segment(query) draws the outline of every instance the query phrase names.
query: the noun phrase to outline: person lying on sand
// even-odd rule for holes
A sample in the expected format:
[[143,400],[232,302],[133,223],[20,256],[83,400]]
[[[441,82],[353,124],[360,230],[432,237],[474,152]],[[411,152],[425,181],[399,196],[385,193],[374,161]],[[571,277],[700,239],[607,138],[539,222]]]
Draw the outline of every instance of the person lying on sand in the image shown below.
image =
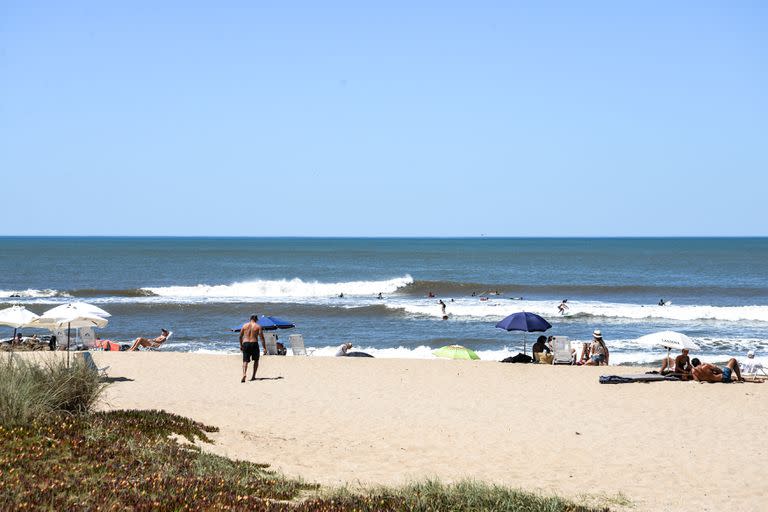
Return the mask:
[[145,337],[139,337],[135,339],[132,345],[129,349],[131,351],[137,350],[139,346],[143,347],[152,348],[157,348],[161,346],[167,339],[169,335],[169,331],[165,329],[161,329],[161,335],[153,339],[143,338]]
[[723,368],[707,363],[702,364],[699,359],[695,358],[692,361],[692,374],[694,379],[700,382],[708,382],[715,383],[720,382],[725,383],[729,383],[733,382],[732,377],[732,373],[736,373],[736,381],[740,382],[744,382],[737,362],[735,358],[731,358]]

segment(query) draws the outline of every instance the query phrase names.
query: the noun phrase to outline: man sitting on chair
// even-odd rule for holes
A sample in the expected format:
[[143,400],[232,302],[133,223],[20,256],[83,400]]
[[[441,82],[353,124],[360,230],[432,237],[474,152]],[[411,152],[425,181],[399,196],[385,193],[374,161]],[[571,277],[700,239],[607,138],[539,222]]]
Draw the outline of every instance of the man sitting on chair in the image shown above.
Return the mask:
[[132,345],[129,349],[131,351],[137,350],[139,346],[149,348],[157,348],[161,346],[167,339],[169,335],[169,331],[165,329],[161,329],[161,335],[153,339],[143,338],[145,337],[139,337],[135,339]]

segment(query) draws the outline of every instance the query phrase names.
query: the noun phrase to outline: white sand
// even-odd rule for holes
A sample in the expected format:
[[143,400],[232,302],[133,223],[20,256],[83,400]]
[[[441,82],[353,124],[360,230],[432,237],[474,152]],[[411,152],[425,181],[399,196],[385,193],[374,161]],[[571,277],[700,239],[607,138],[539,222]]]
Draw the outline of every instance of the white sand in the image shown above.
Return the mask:
[[[109,376],[119,379],[107,389],[107,408],[165,409],[221,428],[210,451],[232,457],[267,463],[289,475],[325,484],[354,483],[396,484],[433,475],[447,482],[466,477],[576,498],[583,494],[610,497],[605,503],[618,510],[768,510],[767,453],[768,384],[701,384],[693,382],[663,382],[644,384],[599,385],[600,373],[639,373],[637,368],[560,367],[469,361],[295,357],[262,357],[259,376],[273,379],[240,384],[240,356],[158,353],[95,353],[98,365],[111,365]],[[628,498],[632,506],[621,508],[609,499],[618,495]]]

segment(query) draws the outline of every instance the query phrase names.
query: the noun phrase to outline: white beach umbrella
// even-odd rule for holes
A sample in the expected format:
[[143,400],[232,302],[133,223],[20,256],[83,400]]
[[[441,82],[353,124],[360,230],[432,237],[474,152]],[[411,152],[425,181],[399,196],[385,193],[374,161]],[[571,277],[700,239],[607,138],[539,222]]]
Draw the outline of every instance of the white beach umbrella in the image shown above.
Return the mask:
[[72,314],[71,316],[59,317],[50,317],[45,314],[25,325],[29,327],[45,328],[51,330],[62,327],[75,328],[92,327],[103,328],[109,323],[108,319],[92,314],[82,313],[84,314]]
[[14,328],[13,338],[15,341],[17,329],[25,326],[39,317],[38,315],[28,310],[24,307],[19,305],[16,305],[0,310],[0,325],[5,325]]
[[24,307],[19,305],[14,305],[14,306],[0,310],[0,325],[4,325],[12,327],[16,329],[23,327],[39,317],[38,315],[28,310]]
[[673,349],[681,349],[697,350],[700,348],[689,336],[675,331],[663,331],[642,336],[636,340],[639,344],[649,346],[659,346],[667,348],[667,358],[670,359],[670,351]]
[[73,316],[73,313],[94,315],[105,318],[109,317],[112,315],[104,310],[94,305],[83,302],[72,302],[55,307],[45,312],[43,316],[46,316],[51,318],[60,317],[69,317]]
[[92,327],[96,327],[103,328],[108,324],[108,320],[102,315],[111,316],[110,314],[102,309],[87,303],[78,302],[61,305],[47,311],[37,319],[27,325],[31,327],[38,327],[47,328],[52,330],[58,327],[67,326],[67,362],[69,366],[69,353],[71,334],[71,328]]
[[663,331],[643,336],[637,339],[637,343],[648,346],[661,346],[671,350],[672,349],[683,349],[696,350],[700,348],[689,336],[678,332],[670,331]]

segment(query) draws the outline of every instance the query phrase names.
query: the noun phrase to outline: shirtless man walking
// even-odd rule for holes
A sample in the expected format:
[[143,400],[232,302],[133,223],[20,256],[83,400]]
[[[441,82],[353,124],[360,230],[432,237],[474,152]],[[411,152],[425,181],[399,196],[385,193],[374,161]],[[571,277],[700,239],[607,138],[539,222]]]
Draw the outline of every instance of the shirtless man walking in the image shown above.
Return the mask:
[[258,315],[252,315],[248,323],[246,323],[241,327],[239,340],[241,349],[243,356],[243,372],[241,382],[245,382],[247,373],[248,363],[253,359],[254,366],[251,381],[255,380],[259,362],[260,352],[258,341],[260,336],[265,355],[267,353],[265,339],[262,328],[258,322]]
[[727,365],[721,368],[711,364],[707,363],[702,364],[696,357],[691,362],[693,367],[692,372],[694,379],[700,382],[710,382],[715,383],[719,382],[726,383],[733,383],[732,374],[736,373],[736,381],[743,382],[744,380],[741,375],[739,366],[736,359],[732,358],[728,361]]

